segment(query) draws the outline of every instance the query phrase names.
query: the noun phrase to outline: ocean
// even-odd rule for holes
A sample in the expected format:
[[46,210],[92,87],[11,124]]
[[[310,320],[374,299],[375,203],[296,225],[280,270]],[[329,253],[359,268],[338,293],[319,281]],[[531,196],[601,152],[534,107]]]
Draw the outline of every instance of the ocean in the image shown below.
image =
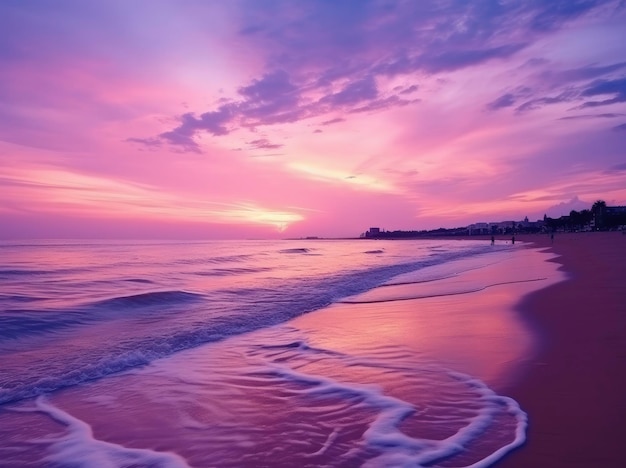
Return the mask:
[[251,241],[191,242],[52,241],[2,242],[0,251],[0,466],[100,467],[383,466],[488,466],[525,441],[526,415],[516,402],[496,391],[511,381],[515,365],[532,349],[533,335],[510,307],[524,294],[561,279],[547,254],[515,243],[455,240],[305,240]]

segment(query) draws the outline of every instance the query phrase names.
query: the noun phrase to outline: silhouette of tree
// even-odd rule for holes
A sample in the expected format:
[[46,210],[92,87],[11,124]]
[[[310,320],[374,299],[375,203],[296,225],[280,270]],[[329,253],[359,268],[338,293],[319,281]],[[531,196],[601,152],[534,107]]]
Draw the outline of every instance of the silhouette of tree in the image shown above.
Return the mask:
[[603,200],[597,200],[592,206],[592,212],[596,213],[605,209],[607,205],[606,206],[606,202]]

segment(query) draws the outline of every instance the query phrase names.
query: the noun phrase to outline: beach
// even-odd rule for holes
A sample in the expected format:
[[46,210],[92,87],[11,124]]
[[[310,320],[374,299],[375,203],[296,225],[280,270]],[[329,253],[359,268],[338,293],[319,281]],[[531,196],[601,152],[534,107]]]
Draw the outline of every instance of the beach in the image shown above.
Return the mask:
[[497,465],[508,468],[537,467],[626,467],[623,427],[626,415],[626,237],[621,232],[556,234],[553,244],[547,236],[528,236],[519,238],[548,248],[560,257],[555,259],[569,276],[568,280],[530,294],[518,306],[519,313],[532,327],[541,339],[538,354],[528,362],[522,379],[506,393],[517,400],[529,415],[528,439],[526,444]]
[[[159,466],[167,467],[208,466],[373,466],[510,467],[621,466],[619,424],[624,414],[621,360],[624,356],[621,283],[625,237],[615,233],[557,235],[552,245],[548,236],[520,236],[514,246],[509,238],[464,240],[313,242],[173,245],[26,246],[42,266],[28,273],[24,266],[3,272],[18,288],[23,274],[39,281],[5,300],[24,302],[36,292],[47,310],[22,309],[20,322],[11,319],[19,311],[13,308],[5,318],[14,331],[3,343],[3,405],[0,412],[0,455],[8,466]],[[60,284],[67,284],[64,301],[42,299],[48,286],[59,292]],[[49,272],[60,252],[76,262]],[[130,250],[140,252],[141,262],[124,263]],[[171,291],[158,291],[160,283]],[[17,249],[18,259],[28,258]]]

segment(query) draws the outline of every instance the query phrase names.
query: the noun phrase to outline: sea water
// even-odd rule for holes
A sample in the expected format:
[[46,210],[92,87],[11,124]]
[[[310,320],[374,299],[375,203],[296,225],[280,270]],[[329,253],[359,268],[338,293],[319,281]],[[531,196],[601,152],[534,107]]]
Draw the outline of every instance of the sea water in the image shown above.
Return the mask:
[[280,241],[142,242],[87,242],[72,241],[6,242],[0,245],[0,454],[5,466],[486,466],[525,441],[526,415],[516,402],[490,389],[488,371],[450,356],[447,351],[462,347],[469,356],[473,331],[460,337],[437,335],[441,329],[457,329],[459,305],[418,310],[415,315],[439,337],[436,345],[415,331],[415,321],[405,329],[411,338],[358,341],[372,331],[358,333],[358,323],[380,323],[381,334],[387,326],[395,330],[407,307],[396,310],[388,304],[469,295],[507,283],[547,283],[552,279],[525,268],[504,268],[505,276],[491,274],[494,265],[515,264],[525,255],[520,245],[456,240],[383,241],[355,240],[288,240]]

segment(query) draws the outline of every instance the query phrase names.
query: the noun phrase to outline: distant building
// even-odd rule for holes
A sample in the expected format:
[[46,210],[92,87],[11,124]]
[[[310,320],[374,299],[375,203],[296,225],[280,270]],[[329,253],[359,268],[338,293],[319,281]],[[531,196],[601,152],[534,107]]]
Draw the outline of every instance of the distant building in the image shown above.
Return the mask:
[[605,206],[602,207],[594,213],[594,227],[598,229],[613,229],[626,224],[626,206]]
[[517,223],[514,221],[501,221],[503,222],[493,223],[496,225],[496,229],[497,233],[502,234],[506,234],[511,233],[515,230]]
[[365,236],[366,238],[375,237],[379,236],[381,232],[381,229],[377,227],[371,227],[365,234]]
[[526,216],[523,221],[503,221],[488,223],[483,222],[471,224],[467,228],[468,235],[478,235],[511,234],[515,232],[540,232],[544,227],[544,222],[540,220],[531,223]]
[[603,217],[604,227],[609,228],[617,228],[615,227],[626,225],[626,206],[606,206],[604,210]]
[[469,235],[484,235],[489,234],[491,233],[490,228],[490,224],[485,222],[481,222],[479,223],[475,223],[468,226],[468,231]]

